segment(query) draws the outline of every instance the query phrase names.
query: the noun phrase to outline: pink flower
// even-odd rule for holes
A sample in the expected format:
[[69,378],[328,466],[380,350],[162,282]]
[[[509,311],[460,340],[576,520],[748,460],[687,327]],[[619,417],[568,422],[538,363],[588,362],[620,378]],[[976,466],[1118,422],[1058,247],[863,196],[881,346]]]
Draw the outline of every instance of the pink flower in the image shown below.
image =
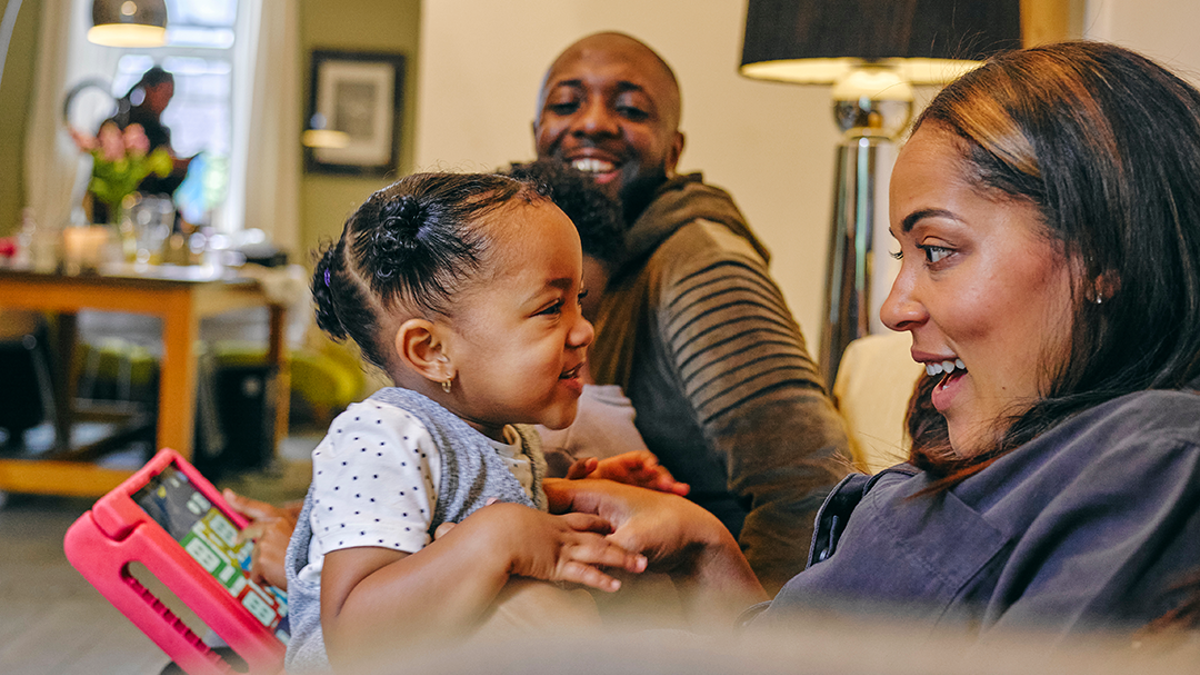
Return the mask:
[[107,122],[101,126],[99,133],[99,143],[104,159],[110,162],[115,162],[125,158],[125,145],[123,141],[122,133],[114,122]]
[[76,145],[82,152],[89,152],[99,147],[99,142],[96,137],[81,131],[73,127],[68,127],[69,134]]
[[144,131],[142,125],[135,123],[125,127],[123,138],[124,146],[132,156],[137,157],[145,156],[149,152],[150,146],[150,142]]

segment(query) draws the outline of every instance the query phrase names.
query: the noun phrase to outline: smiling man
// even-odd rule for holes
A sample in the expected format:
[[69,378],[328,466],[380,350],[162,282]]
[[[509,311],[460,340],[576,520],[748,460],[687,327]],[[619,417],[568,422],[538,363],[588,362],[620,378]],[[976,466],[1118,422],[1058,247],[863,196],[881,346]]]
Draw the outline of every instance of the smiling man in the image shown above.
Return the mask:
[[799,330],[767,270],[768,255],[727,193],[704,183],[701,174],[676,175],[676,167],[685,143],[680,129],[681,95],[675,75],[663,59],[637,39],[618,33],[597,33],[572,44],[551,65],[540,91],[538,117],[533,126],[538,157],[565,162],[590,175],[622,199],[629,224],[626,258],[615,268],[596,320],[597,337],[589,362],[598,383],[623,385],[637,412],[637,425],[648,446],[677,479],[692,484],[691,498],[717,515],[736,536],[763,585],[772,592],[805,566],[815,512],[843,470],[835,459],[848,445],[844,427],[822,386]]

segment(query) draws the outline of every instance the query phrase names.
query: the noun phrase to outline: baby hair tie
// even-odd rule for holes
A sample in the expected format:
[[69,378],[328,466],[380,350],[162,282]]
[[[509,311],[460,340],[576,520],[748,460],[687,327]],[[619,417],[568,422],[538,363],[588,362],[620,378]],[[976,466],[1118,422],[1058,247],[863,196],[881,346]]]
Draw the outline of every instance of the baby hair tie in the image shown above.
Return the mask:
[[331,281],[331,277],[330,270],[326,269],[324,272],[324,283],[327,288],[330,288]]

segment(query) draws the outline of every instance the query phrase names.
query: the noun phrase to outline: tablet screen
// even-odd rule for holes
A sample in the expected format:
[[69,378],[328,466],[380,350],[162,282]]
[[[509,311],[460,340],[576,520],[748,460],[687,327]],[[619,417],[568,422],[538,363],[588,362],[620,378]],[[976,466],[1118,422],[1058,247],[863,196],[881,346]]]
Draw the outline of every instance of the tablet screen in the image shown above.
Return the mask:
[[273,587],[256,584],[249,576],[252,542],[235,543],[238,528],[191,483],[186,475],[170,464],[133,495],[133,500],[174,538],[194,560],[214,578],[256,618],[286,644],[288,640],[286,593]]

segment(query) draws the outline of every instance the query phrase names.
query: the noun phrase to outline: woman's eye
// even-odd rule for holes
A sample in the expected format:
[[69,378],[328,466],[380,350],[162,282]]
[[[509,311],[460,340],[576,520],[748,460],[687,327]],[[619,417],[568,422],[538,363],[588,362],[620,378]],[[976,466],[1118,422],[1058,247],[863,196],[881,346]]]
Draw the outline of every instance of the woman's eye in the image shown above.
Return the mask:
[[889,252],[890,257],[896,260],[903,260],[903,252],[898,250],[893,252]]
[[952,253],[951,249],[943,247],[926,245],[920,247],[925,254],[927,262],[930,264],[936,264]]
[[579,292],[577,299],[580,303],[581,302],[588,297],[589,291],[585,289]]

